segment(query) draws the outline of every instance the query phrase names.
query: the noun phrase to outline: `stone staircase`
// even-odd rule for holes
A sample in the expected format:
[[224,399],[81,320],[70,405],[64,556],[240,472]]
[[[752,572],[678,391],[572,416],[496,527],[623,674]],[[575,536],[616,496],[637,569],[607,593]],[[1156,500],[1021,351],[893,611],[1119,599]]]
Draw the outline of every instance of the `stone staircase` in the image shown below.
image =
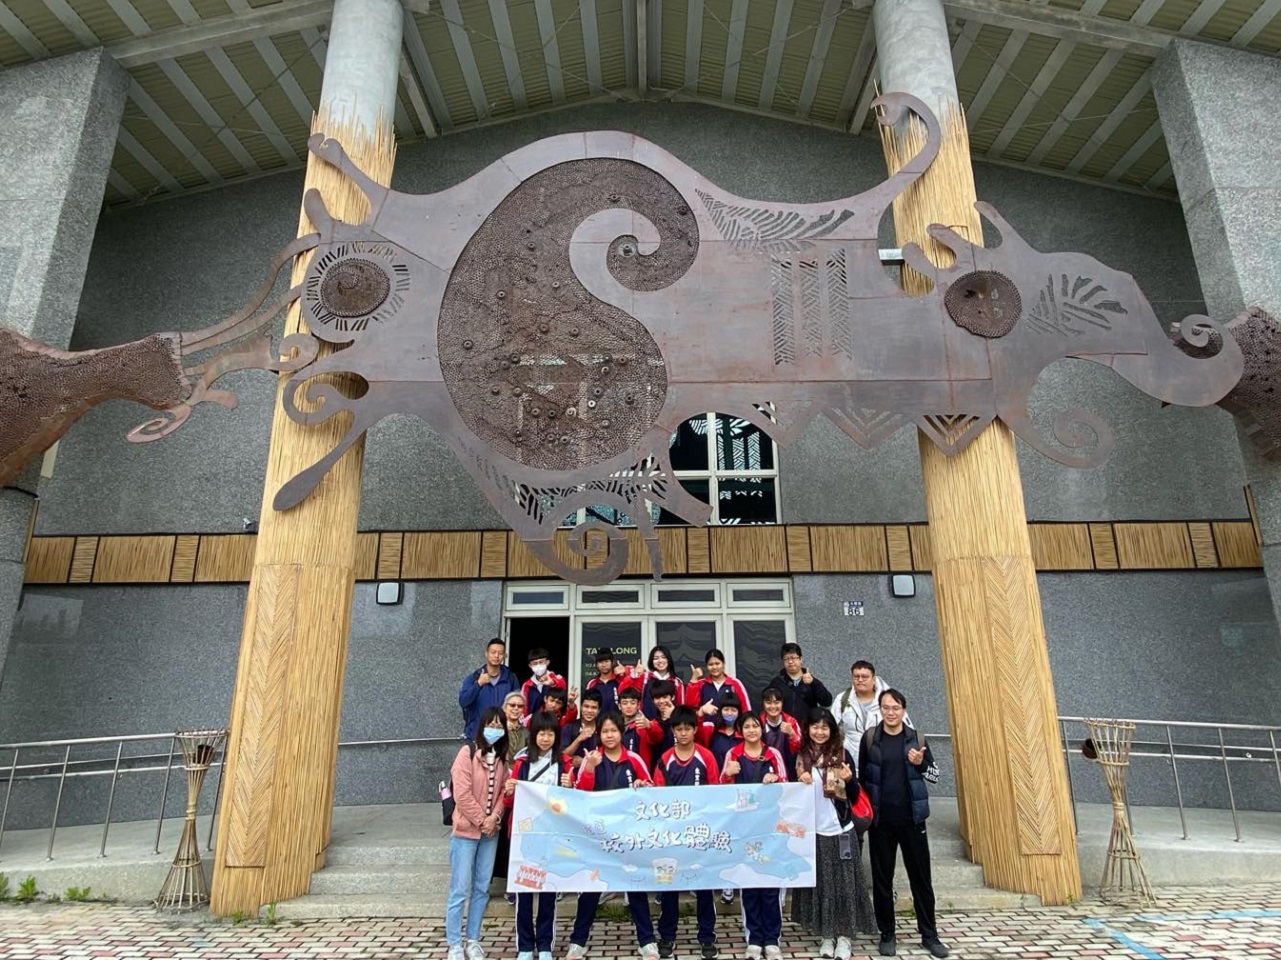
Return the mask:
[[[309,894],[278,905],[278,916],[289,919],[392,917],[444,918],[449,878],[449,840],[447,828],[437,826],[438,820],[430,828],[404,832],[399,838],[380,830],[337,834],[329,849],[326,867],[314,875]],[[981,869],[965,859],[962,844],[952,831],[943,828],[931,833],[932,871],[939,912],[1008,909],[1025,903],[1038,904],[1037,899],[990,889],[983,885]],[[513,910],[502,898],[500,882],[495,882],[487,916],[511,917]],[[896,882],[901,911],[911,907],[909,885],[900,861]],[[738,915],[738,903],[724,910]]]

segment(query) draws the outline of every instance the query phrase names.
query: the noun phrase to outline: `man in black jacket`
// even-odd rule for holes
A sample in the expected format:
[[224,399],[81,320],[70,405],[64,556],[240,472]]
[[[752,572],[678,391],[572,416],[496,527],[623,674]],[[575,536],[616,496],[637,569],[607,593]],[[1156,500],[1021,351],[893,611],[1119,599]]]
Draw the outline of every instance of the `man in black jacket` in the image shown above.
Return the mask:
[[858,777],[873,807],[873,822],[868,835],[873,884],[873,903],[880,935],[879,953],[883,956],[896,956],[894,899],[892,885],[897,852],[901,847],[922,945],[933,957],[946,958],[951,951],[939,940],[935,924],[935,907],[926,824],[929,812],[927,783],[937,782],[939,775],[927,743],[905,721],[906,697],[891,687],[880,693],[881,722],[866,731],[859,747]]
[[833,702],[833,696],[821,681],[814,677],[804,664],[800,645],[791,641],[781,647],[782,669],[770,685],[782,691],[784,713],[805,724],[811,710],[817,707],[830,707]]

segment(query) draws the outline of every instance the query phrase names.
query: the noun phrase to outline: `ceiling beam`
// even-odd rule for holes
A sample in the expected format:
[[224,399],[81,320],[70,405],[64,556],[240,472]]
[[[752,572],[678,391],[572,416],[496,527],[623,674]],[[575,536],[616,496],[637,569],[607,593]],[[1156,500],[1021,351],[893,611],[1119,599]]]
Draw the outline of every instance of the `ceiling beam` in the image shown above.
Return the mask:
[[6,3],[0,3],[0,27],[16,41],[32,59],[38,60],[50,57],[50,51],[30,31],[19,17],[10,11]]
[[146,117],[172,144],[197,171],[209,182],[219,184],[223,183],[224,179],[186,136],[134,78],[130,78],[129,99],[141,108]]
[[174,193],[182,192],[183,188],[182,184],[142,146],[122,124],[119,128],[117,135],[118,145],[134,158],[162,187]]
[[1024,123],[1077,46],[1071,41],[1062,40],[1058,42],[1055,48],[1047,59],[994,140],[986,154],[990,158],[999,157],[1022,128]]
[[1076,92],[1064,107],[1028,157],[1027,162],[1032,165],[1038,164],[1055,146],[1120,61],[1123,55],[1120,51],[1110,50],[1101,57]]
[[808,117],[812,107],[831,44],[837,19],[845,9],[841,0],[824,0],[824,4],[816,30],[797,107],[797,113],[803,117]]
[[689,0],[687,11],[687,26],[683,89],[696,94],[701,67],[701,53],[704,10],[703,0]]
[[1104,177],[1105,182],[1115,183],[1131,169],[1152,147],[1162,136],[1162,130],[1159,119],[1154,119],[1149,127],[1114,165]]
[[1027,31],[1015,29],[1010,32],[1000,52],[988,71],[986,77],[966,111],[967,126],[971,132],[977,127],[983,114],[1030,36]]
[[649,3],[645,0],[636,0],[635,8],[636,60],[637,85],[638,91],[642,96],[647,93],[650,81],[649,27]]
[[1179,34],[1121,20],[1083,14],[1079,12],[1046,5],[1033,5],[1017,0],[943,0],[947,14],[960,19],[1081,43],[1086,43],[1128,53],[1154,57]]
[[662,0],[647,0],[648,17],[647,22],[647,37],[646,44],[649,85],[654,86],[662,86],[662,25],[663,5]]
[[643,0],[623,0],[620,6],[620,13],[622,20],[623,47],[627,88],[644,94],[644,82],[640,75],[638,49],[642,42],[640,34],[642,28],[638,21]]
[[441,88],[427,53],[423,39],[415,17],[407,8],[404,15],[403,40],[411,61],[422,85],[435,119],[442,132],[452,129],[453,122]]
[[402,48],[398,69],[400,77],[420,126],[423,130],[426,138],[433,138],[437,136],[438,132],[425,99],[420,83],[406,54]]
[[1171,161],[1167,160],[1145,183],[1145,187],[1150,190],[1156,190],[1169,180],[1173,174]]
[[333,0],[289,0],[269,6],[256,8],[249,13],[232,13],[191,24],[159,30],[145,36],[108,44],[105,49],[126,69],[241,42],[327,25],[331,16]]
[[748,0],[733,0],[727,34],[724,61],[725,66],[722,87],[722,98],[727,102],[735,102],[737,92],[738,80],[742,57],[748,7]]
[[516,108],[522,111],[527,109],[528,103],[521,66],[515,45],[515,40],[509,15],[506,0],[489,0],[488,4],[509,90]]
[[594,95],[606,94],[602,79],[602,69],[598,27],[596,13],[596,0],[579,0],[580,19],[582,27],[585,61],[588,77],[589,89]]
[[772,108],[789,28],[794,5],[793,0],[777,0],[758,102],[758,106],[762,109],[768,110]]
[[559,49],[557,29],[551,0],[534,0],[535,10],[551,96],[555,104],[565,103],[566,96]]
[[481,79],[467,28],[464,23],[458,0],[440,0],[439,5],[449,33],[473,107],[480,121],[492,117],[492,111]]
[[1152,84],[1151,71],[1147,70],[1140,77],[1066,166],[1067,173],[1078,173],[1124,121],[1129,117],[1141,100],[1151,92]]
[[1281,13],[1281,0],[1266,0],[1228,42],[1233,46],[1245,47],[1266,27]]
[[853,126],[854,116],[860,104],[861,97],[866,87],[872,85],[877,73],[874,68],[876,49],[874,24],[870,16],[866,22],[837,111],[836,122],[855,134],[862,127],[863,117],[859,116],[858,127]]

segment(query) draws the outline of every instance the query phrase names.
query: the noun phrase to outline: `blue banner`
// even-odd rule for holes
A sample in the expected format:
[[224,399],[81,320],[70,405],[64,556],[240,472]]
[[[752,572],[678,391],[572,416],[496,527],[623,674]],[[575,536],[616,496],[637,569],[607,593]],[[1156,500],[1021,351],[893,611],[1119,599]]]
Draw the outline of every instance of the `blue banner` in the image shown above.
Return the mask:
[[815,885],[814,850],[815,795],[813,786],[792,784],[662,787],[594,792],[522,782],[516,787],[508,878],[508,892],[556,891],[561,892],[719,889],[727,887],[811,887]]

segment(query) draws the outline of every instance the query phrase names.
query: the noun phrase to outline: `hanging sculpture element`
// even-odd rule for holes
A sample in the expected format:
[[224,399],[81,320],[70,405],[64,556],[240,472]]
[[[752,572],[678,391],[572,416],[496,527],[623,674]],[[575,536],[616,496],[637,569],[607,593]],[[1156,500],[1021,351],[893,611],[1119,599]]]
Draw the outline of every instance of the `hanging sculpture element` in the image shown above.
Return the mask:
[[[608,506],[634,520],[646,540],[655,574],[662,570],[650,513],[659,508],[697,525],[706,522],[711,509],[676,482],[668,454],[670,438],[683,421],[709,409],[744,418],[786,446],[820,414],[868,447],[912,423],[949,454],[961,450],[997,417],[1046,456],[1075,467],[1099,464],[1111,451],[1112,431],[1090,412],[1064,412],[1046,438],[1027,414],[1027,400],[1042,369],[1061,358],[1075,357],[1105,364],[1155,398],[1184,405],[1214,404],[1238,383],[1243,361],[1236,341],[1203,316],[1183,321],[1183,338],[1204,357],[1184,353],[1165,335],[1133,278],[1082,254],[1036,252],[986,203],[978,208],[1002,237],[988,250],[939,225],[929,232],[956,255],[952,267],[936,268],[914,244],[904,250],[905,261],[935,284],[925,297],[908,296],[878,259],[878,224],[891,201],[922,175],[940,148],[937,120],[913,97],[889,93],[878,100],[880,123],[898,122],[914,111],[929,132],[923,150],[896,174],[862,194],[828,203],[786,204],[746,200],[726,193],[656,145],[614,132],[561,135],[518,150],[448,191],[420,196],[397,193],[368,179],[335,141],[312,138],[311,151],[346,173],[370,198],[370,214],[361,225],[333,220],[315,190],[303,202],[318,232],[295,242],[277,261],[316,248],[304,282],[285,297],[299,300],[311,335],[347,347],[319,360],[314,337],[294,335],[273,351],[261,329],[280,304],[260,312],[272,279],[247,309],[206,332],[167,336],[169,365],[240,339],[234,351],[180,371],[181,402],[130,435],[139,443],[170,434],[203,400],[234,401],[210,386],[227,371],[252,367],[294,371],[282,400],[292,418],[311,423],[348,411],[352,424],[336,449],[282,486],[273,505],[283,511],[302,501],[349,446],[389,413],[416,414],[444,437],[493,505],[543,562],[567,579],[599,584],[617,577],[627,561],[627,542],[621,530],[594,520],[578,525],[570,542],[588,569],[564,563],[553,549],[553,534],[581,508]],[[356,375],[366,386],[357,396],[345,396],[326,374]]]

